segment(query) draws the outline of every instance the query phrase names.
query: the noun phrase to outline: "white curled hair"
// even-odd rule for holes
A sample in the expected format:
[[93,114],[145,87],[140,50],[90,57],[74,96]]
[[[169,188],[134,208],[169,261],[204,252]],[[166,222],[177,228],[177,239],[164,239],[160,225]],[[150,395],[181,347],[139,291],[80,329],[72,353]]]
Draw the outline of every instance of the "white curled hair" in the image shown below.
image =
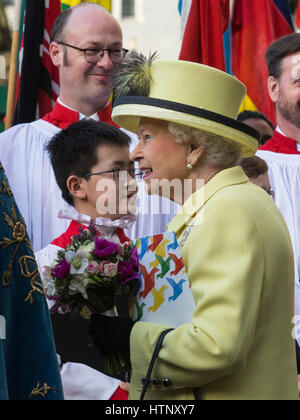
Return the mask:
[[229,140],[221,136],[207,132],[203,130],[171,122],[169,122],[168,127],[169,132],[173,135],[176,142],[184,144],[190,144],[195,147],[202,149],[207,163],[216,168],[226,169],[237,165],[241,158],[241,145],[237,142]]

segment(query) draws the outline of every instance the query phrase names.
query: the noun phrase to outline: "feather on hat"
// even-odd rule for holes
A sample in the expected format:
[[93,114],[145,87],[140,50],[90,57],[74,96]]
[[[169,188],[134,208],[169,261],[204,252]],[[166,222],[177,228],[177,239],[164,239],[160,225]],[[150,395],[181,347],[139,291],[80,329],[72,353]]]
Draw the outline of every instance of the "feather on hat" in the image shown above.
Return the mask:
[[116,98],[124,96],[148,96],[150,92],[150,87],[152,79],[151,74],[151,66],[158,57],[157,53],[150,54],[148,58],[141,54],[135,51],[130,51],[120,65],[119,70],[114,76],[112,80],[114,91],[114,97]]

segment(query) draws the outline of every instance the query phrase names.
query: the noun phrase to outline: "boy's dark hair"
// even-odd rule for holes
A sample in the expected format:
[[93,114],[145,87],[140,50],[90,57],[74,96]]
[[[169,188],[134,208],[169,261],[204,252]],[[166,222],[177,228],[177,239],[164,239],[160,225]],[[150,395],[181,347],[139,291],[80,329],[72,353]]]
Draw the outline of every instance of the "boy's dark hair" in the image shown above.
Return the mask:
[[286,57],[300,52],[300,33],[293,33],[282,37],[271,44],[268,48],[265,56],[267,65],[268,66],[269,76],[272,76],[277,79],[281,78],[282,68],[282,60]]
[[264,160],[257,156],[253,156],[248,158],[243,158],[239,163],[240,167],[241,166],[248,178],[255,178],[268,172],[268,166],[266,162]]
[[54,136],[46,147],[51,161],[57,183],[62,192],[63,199],[70,205],[74,206],[73,198],[70,194],[66,184],[68,179],[72,174],[77,176],[90,173],[93,166],[98,163],[98,157],[95,153],[99,146],[114,146],[129,147],[131,140],[129,136],[116,127],[100,122],[92,120],[82,120],[71,125]]
[[241,121],[242,122],[246,120],[247,119],[262,119],[269,124],[270,127],[274,130],[275,128],[272,122],[268,119],[266,115],[260,112],[256,111],[253,111],[248,110],[244,111],[239,114],[238,115],[237,120]]

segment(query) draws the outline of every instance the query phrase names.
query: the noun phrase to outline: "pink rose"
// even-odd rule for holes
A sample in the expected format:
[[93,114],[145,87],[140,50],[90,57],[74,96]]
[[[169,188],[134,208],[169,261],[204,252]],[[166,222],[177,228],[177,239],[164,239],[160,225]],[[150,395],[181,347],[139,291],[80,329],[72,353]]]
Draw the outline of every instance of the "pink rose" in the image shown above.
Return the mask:
[[101,272],[105,275],[109,277],[115,277],[118,273],[118,264],[116,264],[108,262],[103,262],[100,264],[101,270]]
[[103,275],[104,273],[104,268],[107,264],[111,264],[110,263],[109,261],[103,261],[99,264],[100,270],[100,271]]
[[91,263],[90,261],[86,270],[88,274],[97,275],[101,271],[100,268],[99,264],[97,262],[93,261],[91,261]]

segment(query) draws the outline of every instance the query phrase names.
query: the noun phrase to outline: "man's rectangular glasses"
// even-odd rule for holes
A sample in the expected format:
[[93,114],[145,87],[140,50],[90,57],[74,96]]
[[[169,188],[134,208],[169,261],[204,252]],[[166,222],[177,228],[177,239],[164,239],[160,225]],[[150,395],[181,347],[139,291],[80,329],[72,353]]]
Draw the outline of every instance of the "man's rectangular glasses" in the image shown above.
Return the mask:
[[84,55],[87,62],[91,64],[96,64],[104,58],[105,51],[107,51],[111,60],[114,64],[120,64],[125,57],[128,52],[128,50],[123,48],[121,49],[113,49],[89,48],[85,49],[74,46],[73,45],[62,42],[58,42],[58,44],[75,49],[82,52]]

